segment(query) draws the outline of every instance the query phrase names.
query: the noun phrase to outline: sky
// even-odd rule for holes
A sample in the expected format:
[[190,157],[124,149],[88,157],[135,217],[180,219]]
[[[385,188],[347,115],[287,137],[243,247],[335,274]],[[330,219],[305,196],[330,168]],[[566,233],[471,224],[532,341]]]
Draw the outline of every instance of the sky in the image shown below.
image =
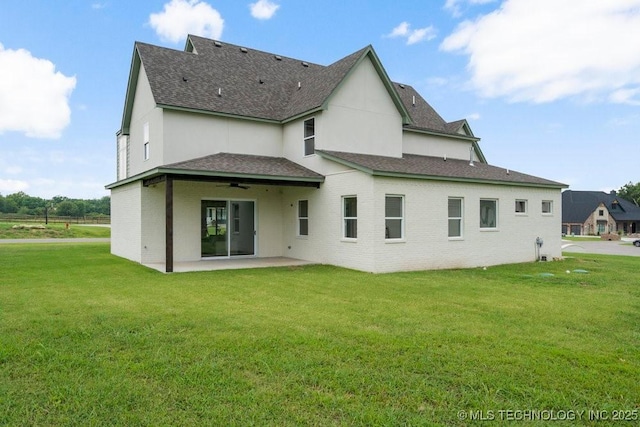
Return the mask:
[[120,125],[135,40],[181,50],[189,33],[326,66],[368,45],[372,45],[392,81],[413,85],[447,122],[466,118],[489,164],[565,183],[572,190],[610,191],[639,180],[640,146],[640,0],[400,0],[396,1],[330,0],[315,2],[296,0],[1,0],[0,5],[0,194],[6,195],[21,191],[37,197],[99,198],[109,194],[103,187],[116,180],[116,134]]

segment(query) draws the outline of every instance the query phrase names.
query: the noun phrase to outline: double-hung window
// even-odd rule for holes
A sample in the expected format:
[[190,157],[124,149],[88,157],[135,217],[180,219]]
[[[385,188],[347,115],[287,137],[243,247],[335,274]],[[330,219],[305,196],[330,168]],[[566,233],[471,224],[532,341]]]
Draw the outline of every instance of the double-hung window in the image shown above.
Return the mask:
[[307,156],[315,154],[315,118],[311,118],[304,121],[304,155]]
[[404,226],[403,213],[404,197],[397,195],[387,195],[385,198],[385,239],[401,239],[405,236],[403,230]]
[[450,197],[448,200],[448,237],[454,239],[458,238],[462,238],[463,234],[462,222],[463,214],[463,198],[458,198]]
[[308,213],[308,200],[298,200],[298,236],[308,236],[309,232],[308,227],[308,220],[309,222]]
[[497,219],[498,221],[498,201],[494,199],[480,199],[480,229],[496,229],[498,226]]
[[523,200],[519,199],[515,201],[515,213],[520,214],[526,214],[527,212],[527,200]]
[[343,237],[347,239],[357,239],[357,196],[344,196],[343,199]]

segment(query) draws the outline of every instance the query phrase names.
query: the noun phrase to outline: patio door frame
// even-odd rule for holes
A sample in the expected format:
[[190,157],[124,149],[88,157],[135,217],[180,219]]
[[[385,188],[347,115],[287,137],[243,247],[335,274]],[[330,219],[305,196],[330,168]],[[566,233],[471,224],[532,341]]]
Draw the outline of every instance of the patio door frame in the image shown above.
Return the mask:
[[[225,236],[226,254],[222,255],[208,254],[203,253],[203,239],[206,237],[201,234],[201,259],[208,260],[238,258],[250,258],[257,257],[257,199],[233,198],[207,198],[201,199],[200,222],[207,226],[207,218],[202,218],[208,210],[203,208],[203,204],[207,202],[224,202],[226,211]],[[245,237],[249,234],[253,235],[251,236],[252,253],[248,253],[232,254],[233,237],[240,238],[244,235]],[[254,217],[250,228],[248,231],[237,229],[240,227],[244,228],[249,212]],[[239,207],[237,213],[234,210],[234,206],[241,206],[238,204],[246,204],[251,203],[253,209],[249,211],[244,210]],[[239,217],[234,217],[236,213]]]

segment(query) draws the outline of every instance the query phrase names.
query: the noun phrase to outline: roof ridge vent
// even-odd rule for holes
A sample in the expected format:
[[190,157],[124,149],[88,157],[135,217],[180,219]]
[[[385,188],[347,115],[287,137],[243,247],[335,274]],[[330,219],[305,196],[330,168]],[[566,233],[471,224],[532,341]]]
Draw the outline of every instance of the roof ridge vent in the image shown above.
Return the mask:
[[223,46],[221,42],[217,41],[214,41],[214,45],[217,47],[221,47]]
[[246,53],[248,52],[248,49],[244,47],[241,47],[240,50],[241,52]]
[[399,86],[401,89],[405,89],[405,85],[403,84],[399,84]]
[[304,61],[301,62],[301,63],[303,67],[309,67],[309,63]]
[[282,59],[282,56],[278,55],[274,55],[274,58],[279,61],[283,60]]

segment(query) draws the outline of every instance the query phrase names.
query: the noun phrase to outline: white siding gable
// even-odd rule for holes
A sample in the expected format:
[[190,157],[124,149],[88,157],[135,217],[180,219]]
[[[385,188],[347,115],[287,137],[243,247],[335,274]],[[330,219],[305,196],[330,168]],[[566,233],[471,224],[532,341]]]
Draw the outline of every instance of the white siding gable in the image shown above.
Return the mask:
[[[139,72],[129,128],[130,135],[129,142],[129,177],[163,164],[163,150],[162,109],[157,108],[151,91],[150,85],[143,66],[141,66]],[[150,149],[150,159],[144,160],[144,134],[145,124],[148,124]]]
[[317,131],[316,148],[321,149],[398,157],[402,156],[402,118],[398,110],[369,57],[367,56],[355,67],[329,99],[327,110],[323,112],[322,123]]

